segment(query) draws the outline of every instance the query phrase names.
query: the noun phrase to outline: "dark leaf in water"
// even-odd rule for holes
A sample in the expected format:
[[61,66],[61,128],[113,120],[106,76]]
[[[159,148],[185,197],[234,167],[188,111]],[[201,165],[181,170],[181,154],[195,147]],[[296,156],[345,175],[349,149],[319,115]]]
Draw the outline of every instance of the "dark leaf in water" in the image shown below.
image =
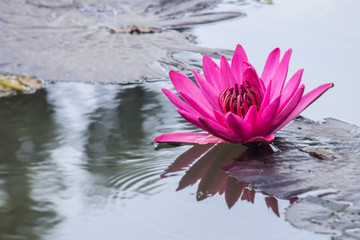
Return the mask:
[[180,53],[198,53],[196,63],[201,65],[201,55],[206,54],[216,58],[221,54],[228,56],[228,52],[207,49],[196,46],[191,35],[180,30],[195,24],[200,24],[242,16],[242,12],[217,12],[210,10],[218,1],[203,1],[199,0],[187,1],[154,0],[148,1],[133,0],[129,1],[106,1],[86,0],[81,1],[63,0],[46,1],[42,0],[6,0],[0,2],[0,71],[16,74],[35,76],[43,80],[58,81],[71,81],[117,83],[122,83],[161,79],[167,78],[168,71],[172,69],[189,75],[193,69],[192,62],[180,61],[173,57]]
[[[329,210],[323,211],[319,208],[314,207],[316,203],[320,208],[322,201],[328,201],[335,205],[340,205],[347,201],[352,207],[346,207],[346,214],[353,215],[360,207],[360,166],[359,162],[360,156],[360,127],[333,119],[327,119],[323,124],[299,117],[277,134],[275,145],[279,148],[280,152],[264,155],[254,149],[254,153],[244,153],[238,162],[223,167],[227,173],[240,181],[254,184],[255,188],[263,192],[285,199],[292,197],[303,197],[311,194],[317,201],[302,200],[298,203],[290,206],[287,215],[288,220],[296,226],[310,230],[343,235],[353,229],[353,217],[347,216],[340,219],[343,224],[336,224],[337,218],[328,216]],[[320,227],[315,227],[319,223],[308,221],[320,216],[327,221]],[[317,209],[307,211],[306,217],[300,217],[301,209],[307,210],[308,208]],[[356,215],[356,222],[360,224],[360,215]]]

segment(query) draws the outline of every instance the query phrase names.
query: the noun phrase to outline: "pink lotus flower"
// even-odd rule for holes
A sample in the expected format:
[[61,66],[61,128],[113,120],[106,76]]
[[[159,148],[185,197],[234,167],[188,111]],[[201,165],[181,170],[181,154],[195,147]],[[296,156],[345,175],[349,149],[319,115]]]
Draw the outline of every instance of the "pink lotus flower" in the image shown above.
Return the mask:
[[221,56],[220,67],[208,56],[203,56],[203,70],[205,78],[194,70],[193,71],[197,84],[184,75],[175,71],[170,71],[169,76],[175,88],[183,100],[167,89],[161,89],[169,99],[178,109],[178,113],[186,120],[208,133],[166,133],[155,138],[153,142],[216,143],[220,142],[239,143],[271,143],[274,138],[273,134],[283,127],[299,114],[315,100],[333,85],[332,83],[322,85],[304,95],[304,85],[300,85],[303,69],[298,70],[285,85],[289,62],[292,50],[286,51],[280,62],[280,51],[277,47],[269,55],[260,78],[253,67],[249,62],[245,52],[240,44],[236,49],[230,65],[224,56]]

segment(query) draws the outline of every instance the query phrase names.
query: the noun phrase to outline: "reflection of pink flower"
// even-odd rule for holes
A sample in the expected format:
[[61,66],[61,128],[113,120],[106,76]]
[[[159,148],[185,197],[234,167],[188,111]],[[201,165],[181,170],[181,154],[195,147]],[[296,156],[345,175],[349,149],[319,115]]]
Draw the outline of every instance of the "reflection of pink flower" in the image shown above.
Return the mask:
[[170,78],[182,100],[168,89],[161,89],[169,99],[178,109],[179,113],[184,119],[209,133],[169,133],[161,135],[155,138],[154,142],[175,142],[208,143],[224,142],[237,143],[251,143],[255,142],[268,143],[273,141],[275,132],[282,128],[300,113],[309,105],[334,84],[329,83],[322,85],[303,96],[304,85],[300,85],[303,69],[298,70],[285,85],[291,49],[287,50],[279,63],[280,51],[278,47],[270,53],[260,78],[254,68],[248,61],[246,54],[241,45],[237,45],[231,64],[222,56],[219,67],[207,56],[203,56],[203,70],[205,78],[195,71],[193,73],[197,82],[197,86],[187,77],[175,71],[169,71]]
[[[181,179],[177,191],[193,185],[198,182],[198,186],[196,196],[197,200],[203,200],[211,196],[224,194],[225,200],[229,208],[230,208],[240,199],[254,204],[255,198],[255,190],[249,188],[249,183],[236,181],[238,180],[229,176],[220,166],[232,166],[236,158],[238,160],[242,157],[246,157],[246,153],[247,147],[242,145],[206,144],[193,145],[194,146],[179,156],[165,171],[160,177],[166,177],[170,176],[175,172],[182,171],[187,169],[185,174]],[[263,154],[266,153],[269,147],[265,146],[265,150],[260,152]],[[273,209],[274,204],[270,205],[266,202],[267,206]]]
[[[257,191],[253,190],[259,185],[267,189],[272,189],[271,185],[268,185],[268,178],[272,179],[276,179],[277,183],[283,182],[281,174],[277,171],[273,171],[272,161],[268,161],[265,163],[261,160],[258,161],[253,159],[262,159],[269,157],[273,154],[273,150],[269,145],[254,147],[249,147],[239,144],[196,144],[178,157],[165,171],[161,176],[163,178],[178,175],[173,173],[186,171],[179,182],[177,191],[193,185],[197,184],[196,199],[200,201],[217,194],[224,196],[227,205],[230,209],[240,200],[255,203],[255,195]],[[278,216],[280,217],[277,198],[272,196],[266,196],[264,199],[267,207],[271,209]],[[267,167],[265,176],[261,173],[263,165]],[[298,199],[293,197],[288,200],[292,203]],[[244,179],[250,180],[248,182],[242,180]],[[275,184],[275,188],[280,186]],[[229,173],[233,174],[230,177]],[[268,193],[262,192],[266,195]]]

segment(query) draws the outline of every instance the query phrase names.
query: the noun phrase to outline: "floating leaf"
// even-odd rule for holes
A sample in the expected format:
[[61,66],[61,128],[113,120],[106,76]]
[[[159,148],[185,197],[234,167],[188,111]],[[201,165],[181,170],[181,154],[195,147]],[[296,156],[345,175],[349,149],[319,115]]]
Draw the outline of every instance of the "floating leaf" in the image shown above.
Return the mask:
[[41,88],[43,85],[42,81],[29,76],[24,76],[18,75],[17,74],[16,79],[23,84],[28,86],[35,90]]
[[330,152],[325,151],[320,149],[312,148],[299,148],[301,151],[309,153],[311,155],[316,157],[320,159],[329,159],[329,160],[334,158],[334,154]]
[[[328,119],[322,124],[299,117],[278,133],[274,143],[280,150],[280,152],[261,155],[261,150],[255,148],[247,153],[247,157],[233,164],[224,167],[225,171],[239,181],[253,184],[255,188],[263,192],[285,199],[292,197],[302,197],[311,195],[319,199],[315,202],[320,206],[322,201],[329,201],[333,205],[341,205],[344,201],[358,207],[344,209],[356,215],[358,225],[359,221],[358,211],[360,204],[360,188],[359,184],[360,168],[360,128],[356,126],[334,119]],[[296,226],[312,231],[319,231],[313,225],[319,223],[309,221],[309,219],[322,219],[326,219],[331,211],[313,207],[315,201],[301,200],[299,205],[290,206],[288,210],[288,220]],[[353,224],[354,216],[349,216],[340,217],[341,224],[337,224],[331,219],[325,220],[329,222],[321,226],[322,232],[343,234],[341,239],[346,239],[344,234],[350,234]],[[302,216],[298,215],[306,210],[306,214]],[[299,210],[292,211],[293,206]],[[313,211],[308,209],[318,209]]]
[[31,89],[23,84],[18,80],[15,78],[13,78],[5,76],[0,76],[0,84],[8,88],[10,88],[15,90],[24,91],[30,91]]
[[[51,1],[37,0],[14,0],[10,1],[0,1],[0,28],[1,32],[0,43],[0,71],[18,74],[30,74],[46,80],[57,81],[80,81],[85,82],[124,83],[167,78],[169,69],[177,70],[189,75],[194,67],[190,63],[177,61],[174,57],[177,53],[192,52],[218,57],[222,54],[228,57],[230,52],[207,49],[195,45],[191,34],[180,30],[195,24],[200,24],[243,16],[243,12],[238,11],[230,12],[216,12],[211,9],[219,2],[215,0],[205,1],[201,0],[183,1],[158,0],[142,1],[138,0],[122,1],[104,0],[100,2],[95,0],[81,1],[55,0]],[[201,57],[195,60],[201,63]]]
[[127,27],[111,28],[108,30],[112,33],[124,33],[137,34],[154,33],[160,33],[161,31],[161,29],[152,28],[146,27],[139,27],[134,25],[129,27]]
[[13,89],[12,89],[8,87],[3,86],[5,85],[0,84],[0,96],[2,96],[2,97],[14,95],[13,91],[14,93]]
[[286,216],[287,220],[300,229],[304,229],[319,233],[333,234],[336,235],[341,236],[341,239],[360,239],[360,207],[349,204],[348,203],[326,200],[313,196],[308,196],[289,208],[286,212]]
[[20,92],[26,93],[31,92],[42,87],[42,81],[38,79],[33,78],[29,76],[23,76],[19,75],[15,76],[5,75],[0,75],[0,96],[8,96],[15,95]]

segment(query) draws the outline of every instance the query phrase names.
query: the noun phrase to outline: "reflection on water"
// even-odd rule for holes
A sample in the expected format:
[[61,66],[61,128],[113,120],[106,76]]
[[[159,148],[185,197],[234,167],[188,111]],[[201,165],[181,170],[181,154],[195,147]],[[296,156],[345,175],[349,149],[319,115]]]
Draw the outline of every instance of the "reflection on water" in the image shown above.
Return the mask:
[[[266,239],[325,239],[329,238],[294,229],[280,218],[276,218],[265,208],[270,208],[278,217],[289,202],[256,193],[248,183],[238,182],[223,171],[236,170],[236,175],[250,180],[256,178],[256,171],[264,169],[264,165],[257,166],[248,164],[247,159],[255,148],[247,149],[223,145],[212,146],[208,145],[185,146],[154,151],[152,141],[156,135],[169,132],[198,130],[177,116],[174,106],[159,92],[161,87],[173,89],[169,82],[157,82],[152,84],[132,85],[91,85],[70,83],[50,84],[46,89],[33,94],[0,99],[0,239],[113,239],[119,237],[126,239],[230,239],[238,238],[263,239],[266,232]],[[90,64],[100,59],[102,64],[101,71],[95,71],[103,79],[114,79],[105,77],[108,67],[109,54],[102,58],[91,58]],[[233,41],[246,41],[245,36],[254,36],[264,44],[263,38],[258,37],[261,32],[255,27],[256,34],[250,34],[233,21],[243,35]],[[212,34],[220,31],[209,31],[211,41],[220,36],[225,48],[229,49],[223,34]],[[246,5],[246,1],[229,1],[222,7],[232,10],[235,5]],[[73,65],[65,60],[64,65],[72,69],[64,74],[74,74]],[[49,68],[42,68],[52,74],[61,75],[61,71],[53,71]],[[255,204],[236,204],[239,198]],[[180,177],[177,171],[186,169],[185,175]],[[183,56],[175,53],[174,57],[181,62]],[[58,41],[59,32],[49,37]],[[197,190],[193,191],[190,186],[198,182]],[[208,200],[197,202],[192,200],[195,191],[197,200]],[[275,26],[287,26],[288,20],[284,22]],[[259,41],[249,41],[259,48]],[[227,206],[223,202],[219,195],[224,195]],[[223,31],[236,32],[224,26]],[[269,174],[277,168],[266,168]],[[76,72],[88,70],[82,66]],[[173,192],[177,185],[180,191]],[[14,68],[25,67],[14,64]],[[71,50],[71,56],[78,56]],[[139,56],[130,54],[132,59]],[[123,38],[121,34],[113,38]],[[320,66],[328,68],[327,63]],[[52,44],[49,50],[55,50]],[[263,188],[266,185],[262,177]],[[263,231],[256,231],[259,226]],[[347,44],[349,48],[355,45]]]
[[[48,140],[54,137],[54,126],[51,120],[52,110],[46,103],[46,95],[45,91],[41,91],[37,94],[33,95],[25,95],[10,99],[1,99],[0,104],[0,117],[1,121],[0,128],[0,198],[0,239],[6,239],[19,234],[26,239],[36,239],[48,229],[53,227],[60,219],[54,208],[54,203],[48,200],[46,196],[46,190],[40,195],[36,194],[36,189],[46,189],[47,185],[58,180],[56,176],[48,178],[51,172],[44,172],[42,164],[50,156],[46,150],[48,146]],[[39,179],[48,179],[48,182],[36,181]],[[34,106],[33,101],[40,103],[41,105]]]
[[131,198],[139,194],[154,194],[162,184],[158,181],[163,165],[161,160],[155,161],[149,152],[153,152],[152,140],[166,111],[166,105],[160,103],[156,93],[142,86],[88,85],[71,83],[49,85],[46,91],[42,90],[32,95],[21,95],[11,98],[0,98],[0,134],[0,238],[23,237],[27,239],[37,239],[63,220],[67,207],[60,203],[65,200],[86,197],[85,202],[96,207],[106,203],[108,198]]
[[[263,210],[270,207],[277,216],[289,203],[267,196],[257,195],[247,183],[239,183],[226,175],[221,168],[246,155],[245,148],[230,149],[231,145],[210,146],[204,145],[167,148],[155,151],[152,142],[156,135],[172,131],[194,131],[198,130],[177,115],[174,107],[160,92],[161,87],[172,89],[170,82],[156,82],[151,84],[131,85],[91,85],[72,83],[52,84],[34,94],[0,99],[0,239],[112,239],[118,235],[128,239],[163,239],[167,238],[178,239],[186,228],[188,239],[204,239],[216,235],[232,238],[238,234],[257,237],[251,217],[262,226],[269,226],[266,231],[275,233],[271,239],[286,238],[295,234],[307,239],[314,239],[312,234],[294,229],[282,220],[276,221]],[[204,199],[212,195],[211,201],[194,202],[190,186],[199,180],[197,199]],[[227,205],[217,202],[217,193],[224,194],[229,210],[222,208]],[[239,199],[255,203],[251,207],[236,203]],[[177,170],[189,168],[184,177],[179,177]],[[229,226],[233,230],[220,234],[218,230]],[[182,191],[174,192],[179,181]],[[258,205],[254,199],[260,199]],[[189,216],[195,217],[189,222]]]
[[[261,158],[265,156],[270,156],[274,152],[272,146],[247,147],[241,144],[208,144],[204,145],[195,145],[191,148],[179,156],[165,171],[161,177],[171,176],[173,173],[186,170],[186,172],[179,182],[177,190],[181,190],[198,182],[198,186],[196,196],[196,200],[203,200],[216,194],[222,195],[223,193],[227,205],[230,209],[240,199],[249,202],[254,203],[255,195],[255,191],[249,183],[245,182],[238,182],[238,180],[228,175],[224,170],[230,168],[240,162],[246,162],[253,158]],[[277,198],[268,195],[264,200],[267,206],[278,216],[280,216]],[[255,173],[250,167],[248,176],[262,173]],[[297,198],[290,198],[290,203],[294,202]],[[244,167],[242,171],[246,172],[248,168]]]

